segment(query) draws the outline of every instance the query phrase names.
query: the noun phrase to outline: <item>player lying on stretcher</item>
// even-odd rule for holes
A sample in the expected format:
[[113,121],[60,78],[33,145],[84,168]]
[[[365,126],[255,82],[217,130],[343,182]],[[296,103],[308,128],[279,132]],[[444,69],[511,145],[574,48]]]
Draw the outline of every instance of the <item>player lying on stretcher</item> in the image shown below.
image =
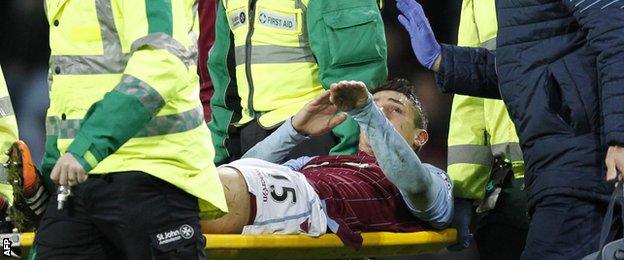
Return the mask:
[[[302,234],[317,236],[331,231],[339,236],[345,244],[358,248],[362,242],[360,232],[375,231],[410,232],[431,228],[443,229],[451,222],[453,207],[450,181],[445,172],[431,165],[420,162],[416,153],[428,140],[426,129],[427,121],[420,103],[412,91],[412,85],[406,80],[399,79],[390,81],[374,90],[374,94],[370,94],[362,82],[344,81],[332,85],[329,90],[321,94],[264,140],[249,151],[241,159],[217,168],[225,190],[229,213],[220,219],[202,222],[203,233],[284,234]],[[361,128],[358,154],[350,156],[329,156],[303,157],[285,162],[282,161],[292,148],[310,136],[322,135],[346,119],[347,115],[356,120]]]

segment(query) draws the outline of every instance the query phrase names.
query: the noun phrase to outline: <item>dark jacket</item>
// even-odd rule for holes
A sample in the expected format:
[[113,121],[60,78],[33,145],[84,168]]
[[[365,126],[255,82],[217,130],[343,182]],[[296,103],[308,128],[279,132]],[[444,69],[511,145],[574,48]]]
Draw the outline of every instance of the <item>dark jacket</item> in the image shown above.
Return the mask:
[[502,98],[505,102],[520,138],[526,165],[526,181],[530,206],[541,197],[552,194],[568,194],[589,199],[605,199],[610,187],[605,181],[604,159],[608,145],[624,145],[624,2],[617,1],[547,0],[498,0],[497,4],[498,32],[496,53],[484,49],[443,46],[443,58],[441,70],[436,76],[438,84],[443,91],[492,98]]

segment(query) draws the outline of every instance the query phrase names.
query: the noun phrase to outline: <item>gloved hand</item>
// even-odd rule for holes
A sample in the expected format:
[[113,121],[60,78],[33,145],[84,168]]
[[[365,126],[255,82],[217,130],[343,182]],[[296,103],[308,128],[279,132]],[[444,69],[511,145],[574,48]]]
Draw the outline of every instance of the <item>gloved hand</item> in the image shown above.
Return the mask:
[[460,251],[468,247],[473,240],[473,236],[470,232],[470,226],[473,213],[472,200],[459,198],[455,198],[454,203],[454,219],[452,223],[452,227],[457,229],[458,233],[458,239],[457,243],[449,246],[446,248],[450,251]]
[[414,0],[398,0],[396,5],[402,14],[398,16],[398,20],[409,33],[411,40],[412,48],[418,60],[421,64],[431,70],[436,59],[440,55],[441,49],[439,44],[436,40],[421,5]]

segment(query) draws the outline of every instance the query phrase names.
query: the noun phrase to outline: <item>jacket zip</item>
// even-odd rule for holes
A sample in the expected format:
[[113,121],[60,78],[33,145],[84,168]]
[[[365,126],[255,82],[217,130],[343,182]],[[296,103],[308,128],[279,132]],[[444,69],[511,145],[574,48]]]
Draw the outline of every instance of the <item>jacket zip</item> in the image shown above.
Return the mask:
[[255,117],[255,111],[253,105],[254,88],[252,75],[251,70],[251,60],[252,44],[251,42],[254,31],[255,18],[255,14],[256,4],[257,0],[249,0],[249,27],[245,45],[246,52],[245,55],[245,64],[246,76],[249,90],[248,99],[248,104],[249,114],[252,118]]

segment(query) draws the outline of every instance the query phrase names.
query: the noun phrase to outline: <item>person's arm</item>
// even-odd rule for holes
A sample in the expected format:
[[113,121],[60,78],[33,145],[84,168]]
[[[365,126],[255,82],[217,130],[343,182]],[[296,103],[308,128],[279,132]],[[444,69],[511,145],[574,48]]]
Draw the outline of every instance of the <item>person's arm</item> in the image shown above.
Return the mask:
[[[301,134],[292,127],[292,119],[289,118],[277,129],[273,133],[257,144],[244,154],[241,158],[254,158],[263,160],[274,163],[282,163],[286,157],[297,145],[306,140],[309,139],[309,136]],[[303,156],[296,159],[292,159],[283,163],[282,165],[286,166],[295,171],[299,170],[314,157]]]
[[501,99],[498,84],[498,78],[495,67],[495,52],[484,48],[470,47],[461,47],[445,44],[441,45],[440,65],[435,75],[436,84],[443,93],[451,93],[486,98]]
[[[119,7],[123,22],[116,25],[120,35],[132,42],[129,58],[120,81],[114,89],[104,95],[103,99],[92,105],[81,123],[80,130],[67,150],[82,166],[87,173],[101,161],[114,152],[142,129],[168,102],[176,97],[179,90],[188,84],[189,76],[194,74],[196,50],[192,47],[196,39],[192,39],[186,35],[174,35],[175,29],[190,31],[197,29],[194,21],[174,21],[174,17],[181,20],[187,18],[178,13],[172,14],[175,9],[171,4],[155,5],[150,2],[128,1]],[[193,7],[191,2],[186,3],[175,8],[186,8],[191,15]],[[136,15],[140,11],[146,15]]]
[[337,107],[329,101],[330,93],[327,91],[320,94],[307,104],[296,114],[292,118],[287,120],[274,132],[243,155],[243,158],[252,158],[263,159],[270,162],[281,163],[291,150],[300,143],[308,139],[308,136],[317,136],[322,135],[330,131],[335,127],[346,119],[346,115],[343,113],[337,114]]
[[[421,194],[426,193],[427,187],[432,181],[432,177],[429,173],[429,171],[422,163],[412,148],[405,140],[395,129],[372,100],[372,95],[368,94],[368,98],[365,105],[361,108],[348,111],[347,114],[356,120],[361,128],[365,133],[373,152],[383,171],[386,176],[391,180],[403,191],[410,194]],[[422,199],[429,199],[427,195]]]
[[[363,107],[353,109],[347,112],[349,116],[353,117],[365,133],[374,154],[384,174],[391,181],[400,189],[413,213],[423,220],[428,221],[437,228],[443,228],[449,224],[452,216],[452,203],[450,187],[445,184],[443,179],[432,172],[420,160],[413,149],[395,129],[378,107],[373,103],[371,94],[367,92],[368,98]],[[336,87],[340,88],[341,83]],[[357,86],[365,89],[365,87]]]
[[436,81],[439,88],[444,92],[480,97],[501,99],[498,87],[498,80],[495,69],[495,54],[483,48],[471,48],[440,44],[436,40],[421,5],[414,0],[398,0],[396,5],[402,14],[397,18],[409,34],[413,51],[420,64],[436,73]]
[[284,159],[296,146],[309,138],[308,136],[301,134],[294,129],[292,125],[292,119],[289,118],[277,129],[262,141],[258,143],[245,153],[241,158],[252,158],[261,159],[269,162],[278,163],[282,163]]
[[624,4],[620,1],[601,1],[597,0],[585,1],[568,1],[562,0],[561,3],[565,5],[575,18],[581,27],[581,30],[587,33],[587,41],[590,47],[597,52],[596,63],[602,98],[601,106],[604,124],[605,141],[610,146],[607,153],[607,178],[612,181],[616,176],[616,171],[624,171],[624,133],[624,110],[621,105],[624,100],[624,35],[622,31],[624,27]]
[[231,33],[225,9],[223,5],[223,1],[219,1],[215,25],[215,40],[210,52],[208,63],[208,69],[213,86],[213,94],[210,99],[211,120],[208,124],[211,133],[212,141],[215,151],[215,156],[214,161],[216,165],[220,165],[229,161],[230,155],[226,145],[230,136],[230,131],[235,129],[231,127],[232,121],[239,117],[240,113],[240,98],[237,97],[237,92],[236,77],[235,73],[230,74],[229,67],[233,61],[233,45],[231,41]]
[[[384,24],[379,6],[376,0],[310,0],[306,10],[307,30],[310,47],[317,61],[319,72],[319,79],[322,85],[326,90],[333,83],[343,80],[354,80],[363,81],[368,87],[372,89],[386,81],[388,75],[387,60],[387,45],[385,35]],[[357,150],[359,128],[354,120],[348,119],[331,131],[340,141],[331,149],[330,154],[354,154]]]

